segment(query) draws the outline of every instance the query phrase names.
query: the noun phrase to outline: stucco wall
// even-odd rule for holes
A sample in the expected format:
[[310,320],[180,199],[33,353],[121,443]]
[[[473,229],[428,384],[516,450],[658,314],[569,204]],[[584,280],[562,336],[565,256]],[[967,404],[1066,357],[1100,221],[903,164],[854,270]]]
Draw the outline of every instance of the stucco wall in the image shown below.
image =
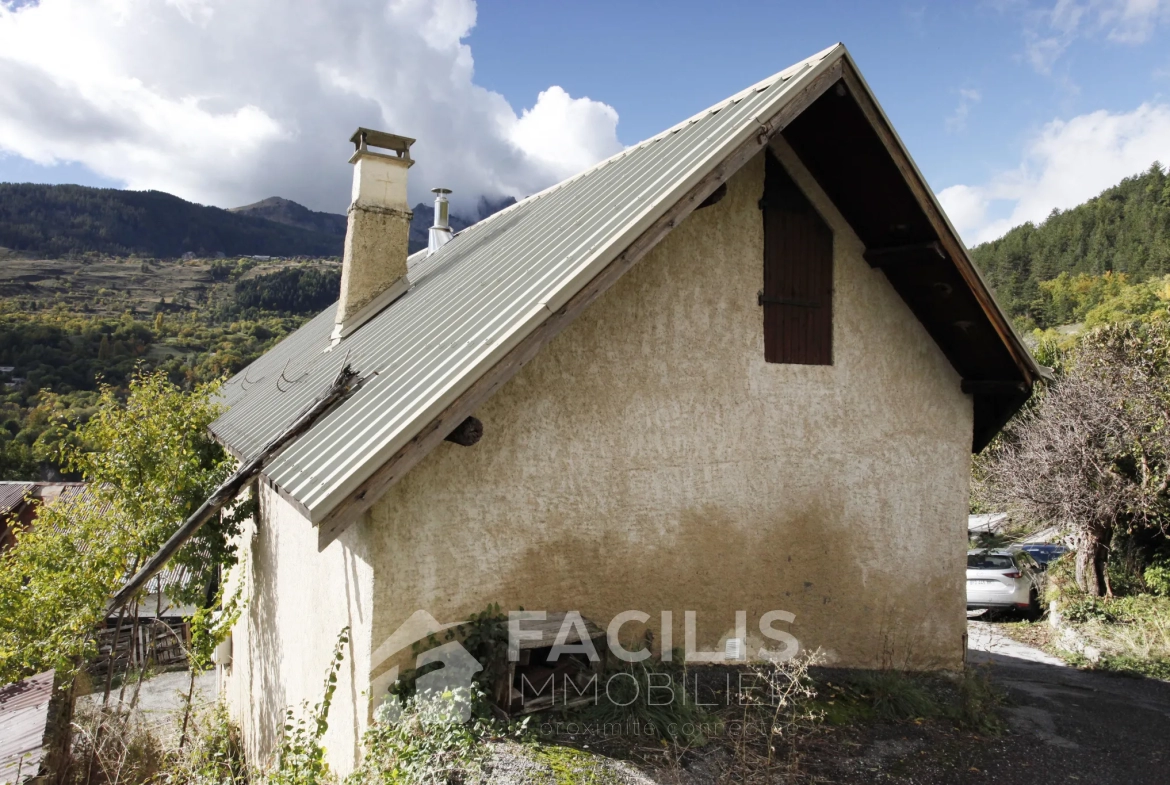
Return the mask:
[[732,178],[724,200],[692,215],[478,411],[485,437],[472,449],[444,443],[377,503],[366,520],[374,575],[374,645],[420,607],[443,621],[455,621],[496,601],[506,608],[577,610],[604,625],[618,611],[635,608],[651,614],[673,610],[675,645],[683,644],[683,611],[698,612],[700,643],[712,647],[732,631],[736,610],[747,610],[751,634],[761,613],[775,609],[797,614],[790,632],[842,666],[955,667],[961,662],[964,628],[963,573],[973,408],[954,369],[882,275],[863,262],[862,245],[782,140],[776,151],[834,229],[834,364],[830,367],[766,364],[758,292],[762,286],[762,154]]
[[[506,608],[577,610],[604,625],[617,611],[647,611],[657,639],[659,612],[672,610],[674,645],[683,646],[683,611],[697,611],[700,647],[715,648],[732,632],[737,609],[749,614],[749,652],[760,643],[755,619],[768,610],[786,610],[797,616],[789,631],[840,666],[955,667],[961,663],[964,629],[963,579],[972,413],[956,372],[883,277],[863,261],[859,241],[781,141],[777,152],[834,230],[834,364],[830,367],[766,364],[758,292],[762,285],[762,155],[734,176],[721,203],[693,214],[477,412],[486,434],[474,448],[442,444],[338,540],[318,555],[315,530],[274,492],[263,490],[263,525],[247,534],[252,599],[236,640],[236,671],[224,682],[256,750],[267,750],[285,704],[318,699],[330,649],[340,627],[351,623],[355,636],[330,718],[330,762],[344,772],[351,766],[370,704],[361,694],[369,682],[370,652],[420,608],[444,622],[462,619],[496,601]],[[644,630],[630,623],[625,637],[640,638]]]
[[243,727],[249,760],[262,764],[269,760],[288,706],[307,716],[301,704],[320,702],[334,646],[343,627],[352,629],[329,717],[329,729],[324,740],[331,765],[345,775],[358,755],[361,734],[366,722],[372,598],[372,572],[365,554],[365,527],[353,527],[321,553],[317,550],[317,530],[271,487],[260,484],[260,525],[248,521],[239,540],[241,562],[225,583],[229,595],[242,580],[245,609],[232,634],[233,661],[229,667],[219,667],[220,690],[234,719]]

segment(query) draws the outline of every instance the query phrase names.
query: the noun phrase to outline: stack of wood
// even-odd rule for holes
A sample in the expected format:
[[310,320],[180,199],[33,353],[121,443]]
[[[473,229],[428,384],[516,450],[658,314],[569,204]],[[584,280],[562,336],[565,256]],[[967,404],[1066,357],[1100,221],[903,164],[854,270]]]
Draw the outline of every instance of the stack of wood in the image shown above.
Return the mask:
[[508,714],[526,714],[555,707],[562,708],[588,704],[594,701],[594,690],[588,683],[596,678],[599,685],[604,670],[607,633],[592,621],[582,618],[585,635],[581,635],[578,626],[571,626],[562,645],[578,645],[587,640],[591,642],[596,658],[580,653],[562,653],[554,662],[552,652],[567,613],[547,613],[545,620],[522,621],[522,629],[533,638],[519,641],[519,660],[509,663],[506,671],[497,682],[494,693],[497,704]]

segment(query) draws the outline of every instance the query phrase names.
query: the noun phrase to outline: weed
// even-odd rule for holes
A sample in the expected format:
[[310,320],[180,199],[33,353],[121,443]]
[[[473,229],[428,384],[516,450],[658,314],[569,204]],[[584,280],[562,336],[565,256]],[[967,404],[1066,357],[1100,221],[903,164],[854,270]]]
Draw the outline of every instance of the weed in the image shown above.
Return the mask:
[[657,661],[645,661],[636,663],[624,663],[620,668],[607,672],[603,682],[605,686],[596,705],[588,707],[581,712],[587,719],[594,720],[601,726],[636,722],[639,726],[653,728],[656,735],[662,739],[691,746],[700,746],[706,742],[701,730],[707,719],[705,712],[686,691],[686,669]]
[[276,753],[276,766],[264,775],[265,785],[314,785],[333,781],[333,776],[325,760],[325,749],[321,741],[328,728],[327,718],[337,683],[337,675],[344,658],[344,648],[349,639],[349,627],[344,627],[336,643],[325,682],[323,699],[307,711],[307,715],[297,718],[291,708],[287,710],[281,737]]
[[1062,652],[1062,656],[1069,664],[1082,669],[1103,671],[1136,678],[1150,678],[1170,681],[1170,657],[1138,657],[1130,655],[1103,654],[1095,661],[1088,660],[1083,653]]
[[164,749],[159,739],[120,705],[103,707],[78,704],[74,716],[74,741],[71,753],[74,764],[67,769],[64,781],[92,785],[108,783],[145,783],[155,778],[165,765]]
[[572,747],[556,745],[535,747],[531,753],[531,757],[534,762],[548,766],[548,776],[535,781],[551,785],[599,785],[611,779],[602,779],[604,767],[600,765],[597,756]]
[[840,675],[835,681],[826,682],[817,705],[824,713],[825,720],[832,725],[844,725],[874,721],[899,721],[937,719],[948,720],[965,729],[988,735],[998,735],[1004,727],[999,708],[1004,702],[1003,694],[992,683],[986,670],[966,668],[955,681],[928,674],[891,671],[855,671]]
[[936,716],[939,712],[938,702],[920,680],[910,675],[895,671],[865,671],[859,673],[850,680],[850,685],[859,697],[871,707],[873,717],[879,720],[894,721]]
[[1004,730],[1005,725],[999,709],[1005,703],[1005,696],[991,681],[989,671],[984,668],[966,667],[963,672],[958,683],[958,700],[951,705],[946,713],[961,727],[985,735],[998,735]]
[[[474,687],[470,691],[461,688],[438,695],[419,693],[408,697],[396,711],[381,710],[363,739],[365,752],[361,766],[347,779],[347,785],[379,785],[427,783],[464,783],[481,773],[490,751],[487,741],[509,737],[520,739],[527,736],[527,721],[507,726],[491,718],[486,694]],[[469,703],[474,709],[468,722],[461,722],[461,709]]]
[[189,718],[188,743],[182,748],[167,753],[163,770],[157,779],[158,785],[247,785],[251,774],[246,763],[241,730],[228,717],[226,706],[220,703],[200,712],[194,712]]

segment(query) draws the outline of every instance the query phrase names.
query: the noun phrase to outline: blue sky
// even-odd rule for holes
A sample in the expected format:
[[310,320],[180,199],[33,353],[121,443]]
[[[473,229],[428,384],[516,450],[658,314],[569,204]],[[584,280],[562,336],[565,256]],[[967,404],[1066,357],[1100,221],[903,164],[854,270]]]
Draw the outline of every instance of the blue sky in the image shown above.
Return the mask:
[[510,2],[342,0],[332,3],[233,0],[46,0],[0,16],[0,91],[0,180],[153,187],[224,207],[279,193],[321,210],[344,211],[346,170],[335,162],[348,127],[377,123],[417,137],[421,176],[453,183],[466,204],[483,193],[523,195],[634,143],[839,40],[846,44],[924,173],[969,243],[996,235],[1012,224],[1070,206],[1160,157],[1170,164],[1170,3],[1159,0],[1070,0],[921,3],[802,2],[726,3]]

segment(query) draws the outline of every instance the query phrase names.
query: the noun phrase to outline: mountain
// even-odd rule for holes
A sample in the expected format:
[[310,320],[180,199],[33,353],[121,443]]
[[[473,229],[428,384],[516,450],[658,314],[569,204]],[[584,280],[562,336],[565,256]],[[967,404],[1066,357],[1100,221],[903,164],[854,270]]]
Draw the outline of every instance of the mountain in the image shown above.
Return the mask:
[[278,223],[317,232],[344,237],[347,226],[347,217],[343,215],[314,211],[290,200],[274,196],[246,206],[230,208],[229,212],[261,218]]
[[[434,211],[433,204],[419,203],[412,210],[413,214],[409,235],[409,253],[414,253],[427,247],[429,242],[429,230],[434,222]],[[457,232],[517,202],[514,197],[502,197],[494,200],[481,195],[474,215],[469,217],[452,212],[449,216],[449,224],[453,231]]]
[[[279,223],[304,229],[334,234],[343,238],[346,232],[347,218],[343,215],[313,211],[295,202],[279,197],[271,197],[256,203],[241,207],[231,208],[230,212],[262,218]],[[420,203],[414,206],[409,235],[409,253],[414,253],[427,247],[429,239],[429,230],[434,221],[434,204]],[[458,232],[516,202],[515,197],[503,197],[496,199],[481,197],[472,216],[450,213],[449,222],[453,230]]]
[[1001,238],[972,248],[972,257],[996,292],[997,298],[1012,316],[1031,316],[1037,311],[1042,300],[1040,282],[1055,279],[1061,272],[1099,274],[1106,272],[1126,273],[1132,281],[1141,281],[1170,272],[1170,179],[1157,162],[1145,172],[1126,179],[1079,206],[1063,211],[1054,210],[1041,224],[1026,223],[1011,230]]
[[0,183],[0,246],[50,257],[57,257],[91,252],[122,256],[134,254],[158,258],[173,258],[191,252],[204,257],[221,252],[228,255],[315,256],[336,256],[341,254],[342,237],[334,233],[288,225],[258,217],[195,204],[162,192],[91,188],[82,186]]

